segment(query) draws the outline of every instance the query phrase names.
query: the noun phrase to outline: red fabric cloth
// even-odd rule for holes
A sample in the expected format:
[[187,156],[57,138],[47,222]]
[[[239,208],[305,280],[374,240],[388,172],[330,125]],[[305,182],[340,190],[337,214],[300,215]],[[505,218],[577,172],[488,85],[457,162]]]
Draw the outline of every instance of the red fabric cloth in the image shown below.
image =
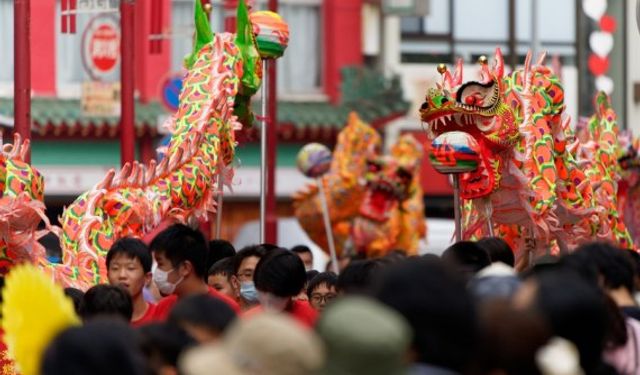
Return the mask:
[[155,304],[147,303],[148,307],[146,312],[145,313],[140,319],[133,321],[132,319],[131,324],[132,327],[137,328],[143,325],[153,322],[155,314],[156,306]]
[[[165,297],[159,301],[155,308],[155,312],[153,316],[152,320],[166,320],[173,306],[177,303],[178,299],[177,295],[173,294],[172,295]],[[211,296],[219,299],[226,303],[238,314],[240,313],[240,307],[236,301],[225,295],[217,291],[213,288],[209,286],[208,289],[208,294]]]
[[[318,317],[318,313],[307,301],[293,300],[285,311],[293,318],[306,327],[313,328],[315,324]],[[258,305],[246,311],[242,316],[251,316],[263,312],[264,310],[262,306]]]

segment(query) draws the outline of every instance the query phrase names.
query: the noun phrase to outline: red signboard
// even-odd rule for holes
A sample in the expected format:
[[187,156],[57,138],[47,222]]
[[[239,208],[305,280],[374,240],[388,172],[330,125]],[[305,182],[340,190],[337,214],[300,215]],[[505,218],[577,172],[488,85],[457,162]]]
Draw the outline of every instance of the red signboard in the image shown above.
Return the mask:
[[116,66],[119,58],[120,40],[119,33],[111,23],[104,23],[99,25],[90,36],[89,43],[89,57],[93,66],[99,71],[103,73],[110,73]]
[[120,58],[120,44],[121,40],[119,22],[116,17],[105,15],[100,15],[91,20],[84,31],[82,46],[83,60],[85,68],[89,75],[93,80],[110,80],[116,78],[114,75],[119,64]]

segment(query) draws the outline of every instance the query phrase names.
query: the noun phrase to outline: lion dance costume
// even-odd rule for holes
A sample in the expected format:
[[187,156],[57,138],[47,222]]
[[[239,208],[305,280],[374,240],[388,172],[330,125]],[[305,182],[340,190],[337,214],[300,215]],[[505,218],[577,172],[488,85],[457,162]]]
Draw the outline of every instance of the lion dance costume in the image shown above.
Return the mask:
[[497,48],[494,65],[490,68],[485,58],[481,60],[481,80],[463,83],[461,61],[452,74],[441,64],[442,83],[429,89],[420,111],[422,121],[426,123],[429,136],[434,138],[451,131],[464,131],[476,139],[480,158],[477,170],[460,175],[461,197],[466,200],[463,220],[465,225],[464,238],[487,236],[492,228],[495,234],[508,240],[519,255],[525,254],[525,249],[540,254],[552,251],[565,252],[584,242],[598,239],[612,241],[625,248],[632,247],[631,239],[619,215],[616,196],[619,172],[616,116],[605,94],[599,94],[596,101],[597,111],[590,121],[588,144],[582,144],[575,138],[564,111],[564,92],[558,78],[543,64],[544,54],[535,64],[531,64],[531,55],[527,56],[524,68],[505,76],[502,54]]
[[[351,113],[347,125],[338,135],[330,169],[322,178],[327,196],[331,224],[335,239],[336,252],[339,256],[350,251],[373,257],[382,256],[394,249],[403,250],[410,254],[417,254],[419,241],[426,233],[422,192],[419,181],[419,173],[423,150],[422,145],[411,135],[402,136],[387,155],[380,154],[381,138],[375,129],[361,121],[355,113]],[[295,215],[310,238],[326,251],[328,248],[317,185],[313,184],[294,196]]]

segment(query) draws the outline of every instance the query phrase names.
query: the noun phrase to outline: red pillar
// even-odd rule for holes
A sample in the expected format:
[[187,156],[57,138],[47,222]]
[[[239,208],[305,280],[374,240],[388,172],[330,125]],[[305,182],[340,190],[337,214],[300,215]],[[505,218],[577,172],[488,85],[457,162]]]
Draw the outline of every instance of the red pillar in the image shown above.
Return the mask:
[[135,159],[135,130],[134,83],[134,52],[135,44],[134,40],[135,34],[135,0],[121,0],[120,6],[121,18],[121,114],[120,131],[121,165],[128,163],[132,163]]
[[325,92],[334,104],[340,101],[340,84],[341,80],[340,73],[341,68],[348,65],[359,65],[363,64],[362,47],[362,29],[361,22],[362,0],[324,0],[323,4],[324,64],[324,84]]
[[[30,112],[31,106],[30,98],[31,88],[31,81],[30,28],[30,0],[15,0],[14,3],[14,122],[14,131],[21,135],[25,139],[31,139],[31,116]],[[26,159],[31,159],[29,154]]]
[[56,8],[56,0],[38,0],[35,5],[30,10],[32,25],[38,25],[31,30],[31,55],[34,62],[34,68],[31,72],[32,89],[35,96],[55,96],[56,92],[56,56],[55,52],[56,44],[56,36],[59,31],[55,28]]

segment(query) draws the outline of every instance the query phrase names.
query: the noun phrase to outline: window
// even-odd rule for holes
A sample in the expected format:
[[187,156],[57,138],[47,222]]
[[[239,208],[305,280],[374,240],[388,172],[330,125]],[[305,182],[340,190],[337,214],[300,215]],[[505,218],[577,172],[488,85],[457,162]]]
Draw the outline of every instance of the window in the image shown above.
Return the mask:
[[0,46],[2,46],[2,57],[0,60],[0,95],[5,96],[12,96],[13,94],[11,90],[13,82],[14,73],[13,54],[14,25],[13,18],[13,0],[0,0]]
[[[532,18],[534,1],[537,8],[536,30],[540,47],[551,55],[561,55],[564,64],[575,64],[576,12],[575,8],[577,4],[575,0],[483,0],[430,0],[430,14],[425,17],[401,17],[401,53],[402,62],[415,62],[422,63],[451,62],[459,56],[468,62],[474,61],[481,55],[491,55],[496,47],[500,47],[508,60],[510,42],[515,43],[518,59],[521,63],[532,44]],[[514,14],[515,35],[511,36],[509,32],[511,3],[515,7]]]
[[290,31],[290,40],[285,54],[277,63],[277,82],[279,94],[285,95],[312,94],[321,94],[321,55],[321,16],[320,1],[281,1],[278,12],[289,25]]

